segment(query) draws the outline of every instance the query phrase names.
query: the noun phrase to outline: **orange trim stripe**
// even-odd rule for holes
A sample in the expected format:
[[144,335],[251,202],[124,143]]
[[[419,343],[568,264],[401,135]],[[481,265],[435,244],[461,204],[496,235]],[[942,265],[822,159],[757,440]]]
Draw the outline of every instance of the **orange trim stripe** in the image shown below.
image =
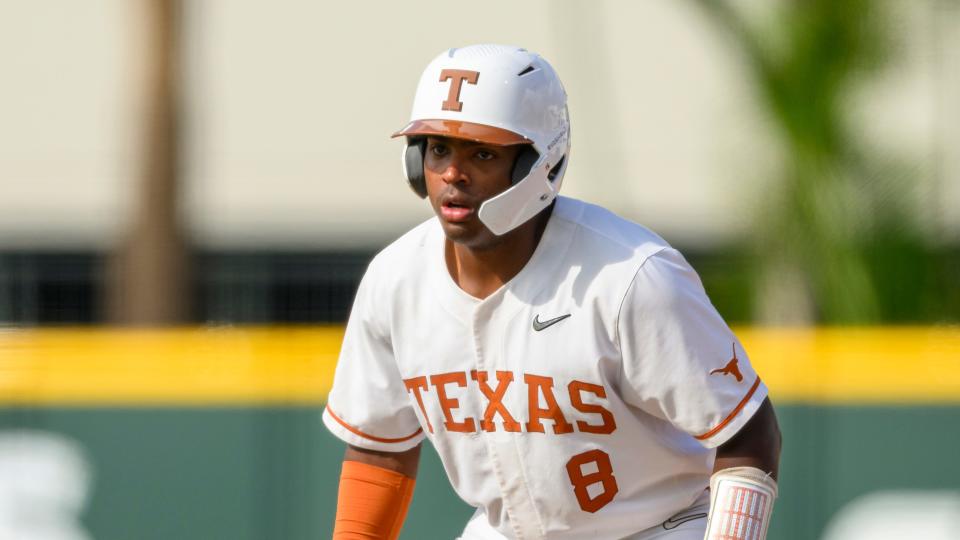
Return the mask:
[[409,436],[398,438],[384,438],[378,437],[364,433],[358,429],[348,424],[340,418],[330,409],[329,405],[327,405],[326,410],[332,418],[351,433],[376,442],[387,443],[397,443],[406,441],[411,439],[422,433],[422,428],[420,428],[415,432]]
[[760,378],[758,376],[750,389],[745,396],[725,419],[715,427],[709,431],[701,435],[695,436],[696,440],[703,440],[708,439],[723,429],[742,410],[759,386],[760,382]]

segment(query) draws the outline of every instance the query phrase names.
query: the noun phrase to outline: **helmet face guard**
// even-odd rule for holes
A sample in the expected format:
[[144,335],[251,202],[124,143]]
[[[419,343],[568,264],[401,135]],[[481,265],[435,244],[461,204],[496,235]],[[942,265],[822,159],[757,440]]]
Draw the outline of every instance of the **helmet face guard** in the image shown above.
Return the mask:
[[420,77],[410,122],[393,136],[405,136],[407,142],[402,159],[405,175],[413,190],[421,197],[426,196],[423,166],[424,147],[423,139],[428,136],[449,137],[499,146],[529,145],[530,150],[521,152],[512,175],[513,186],[484,202],[478,211],[481,222],[497,235],[505,234],[530,219],[551,204],[560,189],[569,151],[569,123],[565,92],[553,68],[540,56],[517,47],[497,45],[477,45],[446,51],[432,61]]

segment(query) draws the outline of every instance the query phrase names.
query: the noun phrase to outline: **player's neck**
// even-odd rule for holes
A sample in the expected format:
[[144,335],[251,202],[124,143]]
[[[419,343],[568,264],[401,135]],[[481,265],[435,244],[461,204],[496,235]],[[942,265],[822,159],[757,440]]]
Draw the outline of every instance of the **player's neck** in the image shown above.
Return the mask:
[[501,237],[496,245],[480,248],[473,248],[447,240],[445,252],[447,267],[451,276],[460,288],[475,298],[484,299],[492,294],[518,274],[530,260],[537,247],[549,220],[550,212],[546,211]]

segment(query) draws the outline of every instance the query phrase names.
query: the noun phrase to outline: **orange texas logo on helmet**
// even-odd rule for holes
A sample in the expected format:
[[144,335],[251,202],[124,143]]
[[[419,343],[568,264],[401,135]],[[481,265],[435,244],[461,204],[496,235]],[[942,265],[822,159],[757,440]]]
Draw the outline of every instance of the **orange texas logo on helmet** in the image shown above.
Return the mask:
[[441,71],[439,82],[451,81],[448,94],[446,100],[442,102],[442,110],[454,111],[458,112],[462,110],[463,103],[459,100],[462,84],[466,81],[467,83],[476,85],[478,80],[479,72],[467,70],[453,69],[445,69]]

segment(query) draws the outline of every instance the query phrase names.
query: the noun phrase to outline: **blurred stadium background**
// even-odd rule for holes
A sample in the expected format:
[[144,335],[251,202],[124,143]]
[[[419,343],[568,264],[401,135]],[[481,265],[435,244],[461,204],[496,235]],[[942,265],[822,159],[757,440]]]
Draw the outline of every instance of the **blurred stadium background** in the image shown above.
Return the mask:
[[[387,137],[406,120],[419,72],[431,57],[449,46],[481,42],[516,43],[537,51],[554,63],[569,91],[574,145],[564,193],[604,205],[657,231],[688,255],[720,312],[734,325],[771,388],[785,435],[781,489],[771,540],[840,540],[960,537],[960,2],[954,0],[763,0],[450,2],[377,2],[104,0],[0,1],[0,537],[5,540],[301,539],[330,537],[342,446],[318,422],[354,290],[369,258],[431,211],[410,193],[399,173],[400,145]],[[454,538],[470,512],[453,494],[433,452],[426,453],[404,540]]]

